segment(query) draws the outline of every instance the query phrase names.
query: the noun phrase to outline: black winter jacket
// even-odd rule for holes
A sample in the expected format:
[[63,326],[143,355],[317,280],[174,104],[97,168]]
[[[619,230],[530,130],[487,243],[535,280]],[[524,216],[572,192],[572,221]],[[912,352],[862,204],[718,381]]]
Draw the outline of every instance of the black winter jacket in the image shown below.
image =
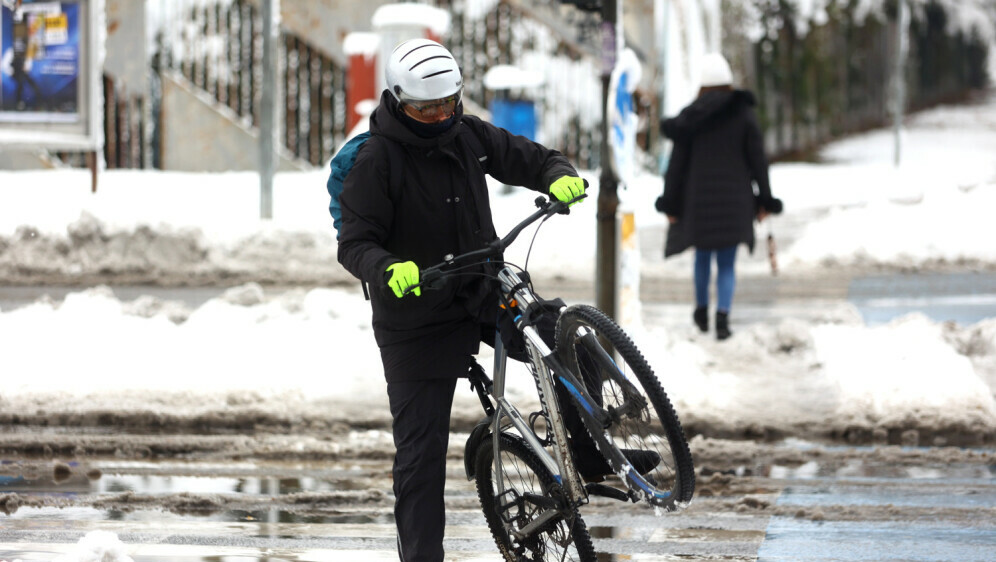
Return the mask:
[[[384,289],[386,267],[395,262],[412,261],[422,269],[439,263],[447,256],[478,249],[497,238],[491,212],[485,173],[508,185],[520,185],[545,194],[553,181],[564,175],[577,176],[577,172],[562,154],[463,113],[458,107],[458,123],[440,136],[427,139],[415,135],[401,120],[397,103],[387,90],[370,119],[371,138],[361,147],[341,193],[342,219],[337,259],[349,272],[372,287],[373,326],[377,343],[382,347],[409,341],[424,343],[434,334],[446,335],[467,327],[469,322],[494,320],[497,303],[491,299],[487,282],[476,276],[451,278],[441,290],[422,290],[421,296],[408,295],[400,299]],[[404,169],[403,181],[390,181],[391,170]],[[404,158],[403,166],[391,166],[387,159],[394,154]]]
[[743,90],[715,90],[705,92],[676,117],[661,121],[661,132],[674,141],[669,165],[665,175],[665,190],[657,205],[659,211],[679,219],[669,227],[665,256],[675,255],[692,246],[706,251],[745,243],[752,253],[755,242],[753,221],[761,206],[770,213],[781,213],[782,201],[772,198],[762,137],[753,108],[756,100],[750,92]]

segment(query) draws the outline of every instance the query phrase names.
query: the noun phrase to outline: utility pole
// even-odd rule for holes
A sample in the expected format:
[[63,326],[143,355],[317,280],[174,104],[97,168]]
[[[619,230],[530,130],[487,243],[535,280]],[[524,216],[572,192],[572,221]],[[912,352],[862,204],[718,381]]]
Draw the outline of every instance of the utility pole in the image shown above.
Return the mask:
[[618,192],[618,179],[612,169],[612,155],[609,119],[610,115],[609,100],[611,75],[617,61],[619,49],[619,34],[617,29],[619,20],[619,5],[617,0],[603,0],[601,32],[602,42],[602,93],[603,119],[601,129],[602,139],[601,158],[601,170],[597,203],[596,284],[596,306],[611,318],[617,318],[617,264],[618,230],[616,218],[619,203]]
[[275,9],[279,10],[279,0],[261,0],[262,30],[262,81],[259,123],[260,215],[260,219],[272,219],[273,213],[272,193],[274,172],[276,166],[274,144],[276,124],[276,78],[275,51],[277,47],[277,28],[274,24]]

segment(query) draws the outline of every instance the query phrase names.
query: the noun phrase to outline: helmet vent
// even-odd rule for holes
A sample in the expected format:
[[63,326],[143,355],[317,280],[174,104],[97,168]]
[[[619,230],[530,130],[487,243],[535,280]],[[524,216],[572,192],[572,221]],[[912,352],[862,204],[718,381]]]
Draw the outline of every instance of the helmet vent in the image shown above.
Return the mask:
[[423,48],[432,47],[442,47],[438,45],[429,44],[421,45],[416,47],[409,51],[398,60],[403,61],[408,56],[417,51]]
[[444,74],[452,72],[452,70],[446,69],[448,70],[443,70],[438,72],[426,75],[426,76],[422,78],[425,79]]
[[420,65],[432,60],[439,59],[450,59],[452,58],[447,56],[441,55],[436,55],[438,56],[433,56],[425,58],[409,68],[409,70],[413,70]]

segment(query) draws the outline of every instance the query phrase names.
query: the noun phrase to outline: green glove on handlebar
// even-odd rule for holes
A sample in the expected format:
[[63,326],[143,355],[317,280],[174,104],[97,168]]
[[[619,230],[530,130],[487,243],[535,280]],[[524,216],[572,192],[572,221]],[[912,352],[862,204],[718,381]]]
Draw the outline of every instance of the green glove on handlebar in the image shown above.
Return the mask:
[[[408,288],[419,283],[419,268],[414,262],[410,261],[391,264],[387,269],[385,273],[390,274],[387,284],[393,291],[397,298],[402,298]],[[418,287],[414,287],[413,292],[415,296],[420,296],[422,290]]]
[[[585,192],[585,184],[582,178],[574,176],[562,176],[551,184],[549,191],[552,196],[562,202],[568,202]],[[577,201],[570,206],[572,206],[581,201]]]

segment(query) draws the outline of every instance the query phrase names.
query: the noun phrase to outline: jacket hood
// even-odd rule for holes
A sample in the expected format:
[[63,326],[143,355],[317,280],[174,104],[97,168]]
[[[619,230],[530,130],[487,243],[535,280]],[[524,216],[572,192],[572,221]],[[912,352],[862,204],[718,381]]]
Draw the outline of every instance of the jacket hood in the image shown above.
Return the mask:
[[756,99],[750,91],[744,90],[715,90],[704,93],[697,98],[676,117],[661,121],[661,132],[666,136],[674,140],[679,140],[692,135],[706,125],[713,119],[728,112],[729,110],[744,106],[756,106]]
[[[370,133],[380,134],[399,143],[425,148],[431,148],[446,144],[452,141],[460,128],[455,126],[435,137],[425,138],[416,135],[404,122],[399,103],[388,90],[384,90],[379,104],[370,116]],[[457,122],[463,117],[463,106],[461,102],[457,107],[455,115]]]

